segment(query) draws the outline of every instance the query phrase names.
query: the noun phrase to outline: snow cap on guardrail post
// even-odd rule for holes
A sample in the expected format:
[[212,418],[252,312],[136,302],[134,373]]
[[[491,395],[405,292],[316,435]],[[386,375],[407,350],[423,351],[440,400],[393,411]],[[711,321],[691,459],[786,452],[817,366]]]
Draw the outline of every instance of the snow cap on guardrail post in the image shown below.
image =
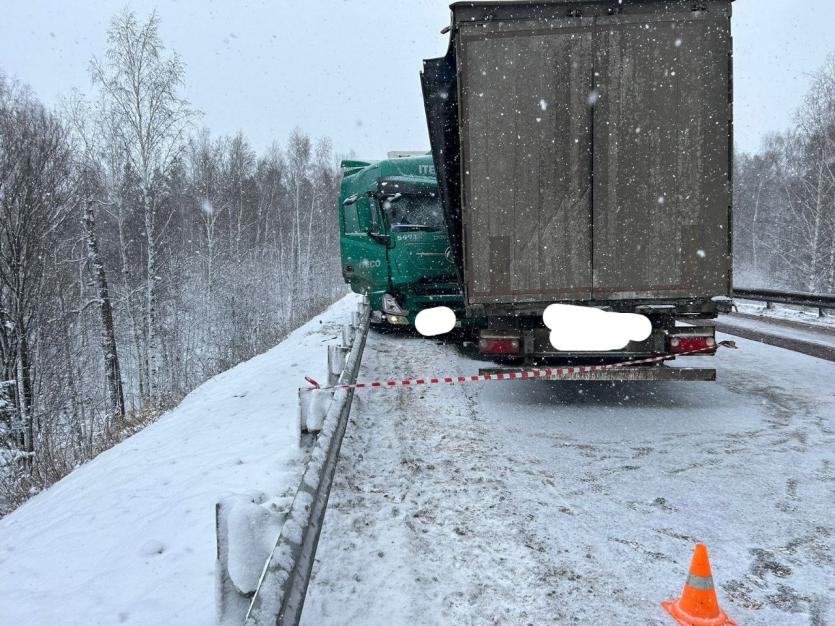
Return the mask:
[[226,495],[216,505],[216,528],[217,548],[215,570],[215,607],[217,624],[238,626],[243,622],[258,584],[263,564],[270,554],[276,533],[280,530],[286,516],[286,511],[278,507],[264,493],[252,492],[245,495]]
[[328,348],[328,386],[333,386],[337,384],[346,364],[346,359],[349,349],[343,346],[329,345]]
[[350,348],[353,344],[355,333],[355,327],[350,324],[346,324],[342,326],[342,345],[346,347],[346,348]]
[[304,433],[317,433],[321,431],[325,416],[333,399],[334,389],[304,388],[299,388],[299,405],[298,412],[300,432],[300,436]]
[[250,602],[250,598],[239,592],[232,581],[229,572],[229,547],[228,514],[232,504],[225,498],[216,504],[216,551],[215,578],[215,608],[217,625],[223,625],[242,622]]
[[215,611],[217,622],[220,626],[234,625],[239,626],[244,620],[257,588],[264,562],[269,556],[275,541],[275,537],[285,520],[287,511],[279,504],[262,492],[254,492],[224,496],[215,506],[215,529],[217,540],[217,553],[215,563]]

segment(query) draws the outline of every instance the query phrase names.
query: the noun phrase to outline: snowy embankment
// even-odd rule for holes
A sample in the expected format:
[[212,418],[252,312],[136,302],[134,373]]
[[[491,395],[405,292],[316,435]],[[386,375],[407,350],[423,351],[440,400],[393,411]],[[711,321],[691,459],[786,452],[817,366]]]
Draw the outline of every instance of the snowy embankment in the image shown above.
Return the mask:
[[296,391],[305,376],[326,377],[326,344],[338,341],[339,330],[356,306],[355,296],[348,296],[294,332],[275,348],[207,381],[153,425],[89,462],[0,521],[0,624],[54,625],[91,624],[211,624],[214,619],[215,502],[225,494],[259,491],[289,502],[303,466],[297,443]]

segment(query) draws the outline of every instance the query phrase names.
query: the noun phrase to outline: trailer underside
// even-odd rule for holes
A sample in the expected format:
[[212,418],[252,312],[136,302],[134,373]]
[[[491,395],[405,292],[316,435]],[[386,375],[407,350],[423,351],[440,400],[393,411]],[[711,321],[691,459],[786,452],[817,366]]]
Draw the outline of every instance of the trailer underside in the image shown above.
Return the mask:
[[[552,376],[551,380],[581,381],[716,381],[716,370],[712,368],[698,368],[672,367],[664,365],[656,366],[635,366],[623,368],[585,372],[577,371],[567,376]],[[506,367],[502,368],[483,368],[479,370],[479,375],[492,375],[516,373],[524,371],[523,367]]]

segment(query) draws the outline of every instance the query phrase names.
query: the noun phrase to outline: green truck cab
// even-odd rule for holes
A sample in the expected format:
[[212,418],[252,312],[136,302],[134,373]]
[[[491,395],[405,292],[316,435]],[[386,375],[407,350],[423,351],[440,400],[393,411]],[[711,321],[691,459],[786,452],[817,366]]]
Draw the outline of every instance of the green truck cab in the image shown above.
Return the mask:
[[463,300],[455,269],[449,254],[449,243],[431,154],[399,156],[390,154],[388,159],[374,162],[343,161],[339,206],[340,249],[343,276],[354,292],[366,295],[370,300],[373,322],[397,325],[414,325],[416,314],[427,307],[446,306],[452,308],[460,320],[463,312]]

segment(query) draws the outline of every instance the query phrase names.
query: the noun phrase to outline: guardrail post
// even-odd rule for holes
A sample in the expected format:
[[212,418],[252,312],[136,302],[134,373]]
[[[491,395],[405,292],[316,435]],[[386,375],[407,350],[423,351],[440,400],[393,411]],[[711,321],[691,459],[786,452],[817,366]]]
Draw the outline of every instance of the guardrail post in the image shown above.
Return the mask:
[[343,346],[329,345],[328,348],[328,385],[332,386],[337,384],[342,373],[345,367],[346,359],[349,349]]
[[350,324],[346,324],[342,326],[342,345],[348,348],[352,347],[354,339],[355,331],[355,327]]
[[215,578],[216,618],[220,626],[240,626],[243,622],[259,582],[261,571],[259,567],[271,552],[274,538],[285,520],[286,512],[268,504],[268,499],[264,493],[255,492],[245,495],[227,495],[216,504],[216,528],[217,546]]
[[215,604],[217,624],[224,626],[243,622],[251,600],[251,595],[242,594],[232,582],[229,570],[229,513],[233,505],[233,498],[225,498],[216,504],[216,553],[215,576]]
[[300,435],[304,433],[311,433],[315,434],[321,431],[324,420],[333,398],[334,389],[304,388],[299,388],[299,417]]

